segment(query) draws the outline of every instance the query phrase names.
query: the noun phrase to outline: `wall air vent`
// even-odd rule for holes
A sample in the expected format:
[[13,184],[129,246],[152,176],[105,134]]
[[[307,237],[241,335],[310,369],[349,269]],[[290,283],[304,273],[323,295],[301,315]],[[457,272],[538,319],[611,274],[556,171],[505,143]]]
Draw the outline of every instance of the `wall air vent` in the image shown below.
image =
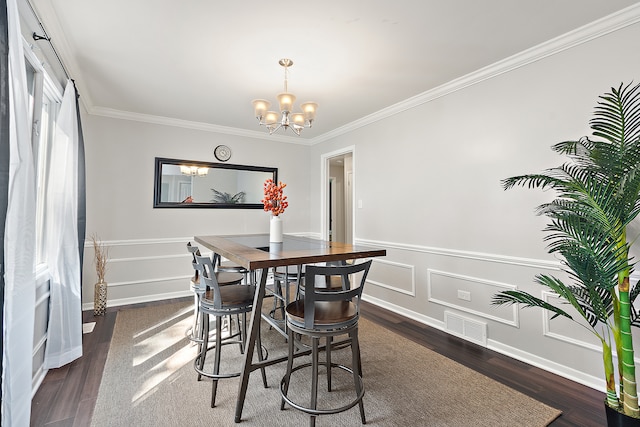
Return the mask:
[[487,346],[487,323],[478,321],[464,317],[449,311],[445,311],[444,319],[445,331],[454,335],[485,347]]

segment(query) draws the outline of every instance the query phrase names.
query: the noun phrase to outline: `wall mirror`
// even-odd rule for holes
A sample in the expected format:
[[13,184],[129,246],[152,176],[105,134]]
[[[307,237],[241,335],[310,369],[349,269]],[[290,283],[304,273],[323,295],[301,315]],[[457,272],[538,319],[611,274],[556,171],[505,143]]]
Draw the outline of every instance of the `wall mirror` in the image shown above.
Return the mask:
[[154,208],[210,208],[263,209],[262,200],[264,196],[263,185],[266,179],[270,178],[277,182],[277,168],[241,165],[161,158],[155,158],[154,197]]

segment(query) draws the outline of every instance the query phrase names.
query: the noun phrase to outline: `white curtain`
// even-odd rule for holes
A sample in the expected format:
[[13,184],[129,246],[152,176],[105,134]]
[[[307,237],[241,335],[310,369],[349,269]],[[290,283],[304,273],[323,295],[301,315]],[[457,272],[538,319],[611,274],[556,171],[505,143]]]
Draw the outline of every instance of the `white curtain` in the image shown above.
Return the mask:
[[19,17],[16,0],[7,0],[8,34],[9,46],[10,102],[10,154],[9,187],[4,245],[6,266],[5,277],[5,302],[3,339],[4,347],[3,359],[2,426],[29,426],[32,388],[32,364],[35,300],[35,230],[36,190],[30,126],[28,116],[27,92],[26,76]]
[[52,146],[46,200],[47,247],[46,251],[47,263],[51,272],[49,323],[44,365],[46,369],[60,367],[82,356],[81,270],[79,254],[78,229],[78,131],[76,95],[73,83],[69,80],[66,86],[55,130]]

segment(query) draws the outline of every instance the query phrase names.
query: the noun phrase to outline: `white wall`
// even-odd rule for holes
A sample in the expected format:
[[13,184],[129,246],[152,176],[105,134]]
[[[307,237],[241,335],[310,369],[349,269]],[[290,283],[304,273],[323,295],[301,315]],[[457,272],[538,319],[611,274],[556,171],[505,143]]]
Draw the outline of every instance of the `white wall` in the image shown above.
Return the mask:
[[[268,232],[270,214],[258,209],[153,209],[154,158],[159,157],[216,162],[213,151],[217,145],[224,144],[230,147],[233,153],[229,163],[248,165],[278,167],[278,179],[288,184],[285,193],[288,197],[289,207],[283,215],[284,231],[288,233],[305,233],[309,228],[309,212],[310,200],[307,167],[309,150],[306,146],[224,135],[189,129],[83,114],[83,127],[86,148],[87,190],[87,235],[97,234],[109,247],[111,261],[106,275],[109,305],[132,303],[153,299],[189,295],[188,278],[192,273],[185,245],[194,235]],[[85,309],[92,308],[94,279],[93,248],[85,247],[83,301]]]
[[[356,242],[388,247],[388,257],[375,260],[366,294],[369,300],[438,327],[443,327],[445,310],[488,323],[488,346],[599,388],[604,388],[598,344],[580,328],[561,320],[548,321],[542,310],[516,310],[490,306],[491,295],[500,290],[515,286],[541,296],[541,289],[532,284],[533,275],[541,272],[557,274],[558,262],[547,254],[542,231],[545,220],[534,215],[534,208],[553,196],[539,191],[524,189],[502,190],[500,180],[513,175],[537,172],[564,162],[549,149],[555,143],[589,134],[588,122],[598,97],[615,85],[640,79],[640,57],[635,53],[640,35],[640,25],[636,24],[433,100],[312,147],[311,180],[312,189],[320,184],[321,155],[351,145],[355,146],[355,202],[362,201],[362,208],[356,210]],[[311,199],[312,231],[320,231],[320,199]],[[458,289],[471,293],[471,302],[457,298]],[[571,342],[568,335],[579,338],[577,343]]]

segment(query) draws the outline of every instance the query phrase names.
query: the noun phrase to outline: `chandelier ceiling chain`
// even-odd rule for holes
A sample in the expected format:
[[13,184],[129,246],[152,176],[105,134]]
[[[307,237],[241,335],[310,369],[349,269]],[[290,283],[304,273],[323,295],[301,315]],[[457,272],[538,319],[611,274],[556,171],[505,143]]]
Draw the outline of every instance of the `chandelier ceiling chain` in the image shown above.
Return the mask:
[[300,105],[302,113],[292,113],[293,105],[296,98],[293,94],[288,92],[288,68],[292,66],[294,62],[290,59],[284,58],[279,60],[279,64],[284,68],[284,92],[277,95],[281,115],[274,111],[268,110],[272,103],[263,99],[256,99],[252,101],[256,117],[260,125],[264,125],[269,130],[269,134],[272,134],[281,128],[285,130],[291,128],[296,135],[300,135],[302,129],[311,127],[315,119],[318,104],[313,102],[307,102]]

